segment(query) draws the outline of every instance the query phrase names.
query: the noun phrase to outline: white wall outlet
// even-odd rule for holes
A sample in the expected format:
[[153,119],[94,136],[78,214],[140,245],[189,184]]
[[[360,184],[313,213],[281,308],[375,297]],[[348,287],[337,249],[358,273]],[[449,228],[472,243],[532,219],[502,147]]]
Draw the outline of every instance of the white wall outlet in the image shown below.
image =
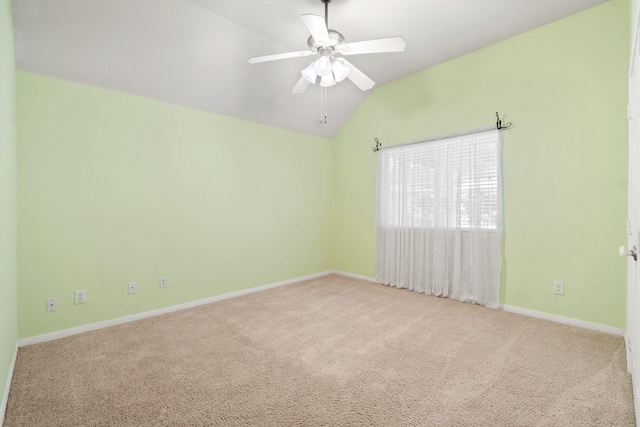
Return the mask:
[[135,294],[137,291],[137,283],[135,282],[129,282],[128,285],[128,293],[131,294]]
[[554,294],[563,295],[564,293],[564,283],[559,281],[554,281],[553,284],[553,292]]
[[165,276],[161,276],[163,277],[160,277],[159,284],[160,288],[166,288],[167,286],[167,278]]
[[86,303],[86,291],[84,290],[78,290],[74,292],[75,300],[75,304],[82,304]]
[[321,253],[322,252],[318,251],[316,253],[316,261],[322,260],[321,259]]
[[46,300],[46,308],[47,312],[57,311],[58,307],[57,306],[57,298],[50,298]]

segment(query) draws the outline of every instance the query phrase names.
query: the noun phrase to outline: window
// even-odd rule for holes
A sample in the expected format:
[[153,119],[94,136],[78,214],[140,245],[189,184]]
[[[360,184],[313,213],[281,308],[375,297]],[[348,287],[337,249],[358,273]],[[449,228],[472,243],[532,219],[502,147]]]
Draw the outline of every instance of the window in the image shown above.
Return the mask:
[[379,151],[378,166],[376,250],[376,279],[381,283],[416,291],[494,307],[499,305],[502,248],[501,155],[501,138],[498,129],[408,145],[387,148]]
[[378,225],[383,227],[448,228],[496,230],[500,225],[500,138],[498,130],[479,133],[384,149],[379,152]]

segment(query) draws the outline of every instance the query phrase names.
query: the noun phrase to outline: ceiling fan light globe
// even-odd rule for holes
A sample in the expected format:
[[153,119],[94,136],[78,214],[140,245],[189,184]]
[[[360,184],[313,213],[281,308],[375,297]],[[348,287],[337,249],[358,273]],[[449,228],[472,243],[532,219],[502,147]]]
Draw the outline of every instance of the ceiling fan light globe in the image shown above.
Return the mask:
[[325,56],[321,56],[318,60],[315,61],[314,66],[314,70],[318,76],[324,77],[332,73],[332,67],[329,58]]
[[338,60],[337,60],[333,62],[332,68],[333,72],[336,82],[340,82],[346,78],[349,74],[350,70],[351,69]]
[[317,74],[314,69],[314,62],[312,62],[308,67],[301,71],[302,77],[303,75],[306,80],[310,82],[308,83],[314,84],[316,83],[317,75]]
[[332,86],[336,84],[336,81],[332,73],[330,73],[327,75],[322,77],[319,85],[322,87],[328,87]]

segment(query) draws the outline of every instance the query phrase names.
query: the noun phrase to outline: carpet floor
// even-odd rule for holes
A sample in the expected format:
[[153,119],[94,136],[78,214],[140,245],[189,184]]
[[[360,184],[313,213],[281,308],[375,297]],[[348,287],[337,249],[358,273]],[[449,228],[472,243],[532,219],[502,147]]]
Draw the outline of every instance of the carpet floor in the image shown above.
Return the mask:
[[331,275],[303,282],[19,349],[4,422],[5,426],[149,426],[170,425],[341,426],[352,425],[397,426],[635,426],[631,379],[626,370],[625,345],[620,337],[339,276]]

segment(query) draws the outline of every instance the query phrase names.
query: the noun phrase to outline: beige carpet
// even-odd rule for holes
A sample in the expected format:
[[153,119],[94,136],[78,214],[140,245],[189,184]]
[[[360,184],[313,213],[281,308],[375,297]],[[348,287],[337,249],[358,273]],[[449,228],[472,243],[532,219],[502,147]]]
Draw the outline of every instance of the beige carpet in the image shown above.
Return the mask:
[[31,426],[116,425],[120,426],[175,425],[337,426],[354,425],[410,426],[635,426],[630,378],[627,374],[623,338],[333,275],[191,309],[19,349],[5,420],[5,426]]

